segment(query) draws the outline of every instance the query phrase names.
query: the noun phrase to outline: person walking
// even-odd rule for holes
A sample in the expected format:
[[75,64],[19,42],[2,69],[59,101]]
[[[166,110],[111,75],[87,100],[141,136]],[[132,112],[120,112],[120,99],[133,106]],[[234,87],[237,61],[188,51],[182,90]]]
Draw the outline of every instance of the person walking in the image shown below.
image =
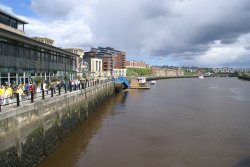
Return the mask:
[[0,84],[0,108],[4,107],[3,106],[3,100],[4,94],[4,90]]

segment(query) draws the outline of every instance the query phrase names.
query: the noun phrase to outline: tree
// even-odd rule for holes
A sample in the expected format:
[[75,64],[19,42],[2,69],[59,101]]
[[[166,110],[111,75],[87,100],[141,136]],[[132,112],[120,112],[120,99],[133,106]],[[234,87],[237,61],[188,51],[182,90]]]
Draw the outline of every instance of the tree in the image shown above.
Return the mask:
[[56,76],[52,76],[51,79],[52,82],[55,82],[59,80],[58,76],[54,75]]
[[81,76],[77,76],[78,81],[79,80],[82,80],[82,77]]
[[38,76],[34,78],[34,82],[38,84],[43,82],[43,78],[39,76]]
[[67,74],[65,74],[64,79],[65,81],[69,81],[70,79],[69,75]]

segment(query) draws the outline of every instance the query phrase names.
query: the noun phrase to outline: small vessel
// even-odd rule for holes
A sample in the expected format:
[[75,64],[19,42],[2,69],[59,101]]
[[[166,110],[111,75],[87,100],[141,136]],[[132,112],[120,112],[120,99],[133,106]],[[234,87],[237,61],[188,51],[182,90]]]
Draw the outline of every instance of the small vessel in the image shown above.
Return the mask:
[[152,85],[156,85],[156,81],[155,80],[151,80],[153,81],[150,81],[151,86]]
[[130,88],[133,89],[149,89],[150,87],[148,83],[147,85],[146,78],[147,77],[139,77],[136,79],[131,79],[131,81]]
[[205,76],[201,75],[197,78],[203,79],[204,77]]

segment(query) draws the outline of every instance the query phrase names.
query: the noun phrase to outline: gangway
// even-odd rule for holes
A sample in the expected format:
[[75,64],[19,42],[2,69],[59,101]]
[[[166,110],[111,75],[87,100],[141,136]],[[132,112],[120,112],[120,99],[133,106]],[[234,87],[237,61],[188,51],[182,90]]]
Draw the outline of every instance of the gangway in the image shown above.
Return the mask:
[[127,88],[130,87],[130,83],[129,82],[126,78],[126,77],[121,76],[117,78],[112,79],[116,82],[114,83],[120,83],[124,85],[126,89]]

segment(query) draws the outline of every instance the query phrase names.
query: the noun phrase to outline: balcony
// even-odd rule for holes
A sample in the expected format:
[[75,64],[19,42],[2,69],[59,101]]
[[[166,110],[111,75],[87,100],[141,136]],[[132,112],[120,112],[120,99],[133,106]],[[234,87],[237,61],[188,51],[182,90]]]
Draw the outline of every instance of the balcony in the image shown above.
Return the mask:
[[21,35],[23,35],[24,37],[25,33],[25,32],[18,29],[13,28],[4,24],[0,23],[0,28],[1,28],[8,31]]

